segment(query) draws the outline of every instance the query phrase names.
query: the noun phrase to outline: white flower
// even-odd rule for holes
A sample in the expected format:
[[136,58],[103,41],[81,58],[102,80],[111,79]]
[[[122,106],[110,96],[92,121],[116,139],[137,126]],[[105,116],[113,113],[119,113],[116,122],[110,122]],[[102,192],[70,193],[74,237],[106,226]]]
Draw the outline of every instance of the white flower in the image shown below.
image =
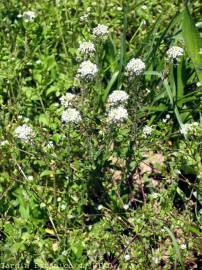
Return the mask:
[[72,102],[75,98],[77,96],[71,93],[67,93],[61,97],[60,100],[61,104],[65,107],[67,108]]
[[195,122],[191,123],[187,123],[183,124],[180,130],[180,133],[184,135],[185,136],[189,134],[187,133],[191,133],[195,131],[194,130],[199,126],[199,123]]
[[23,17],[25,20],[26,21],[30,21],[30,22],[34,21],[34,20],[36,17],[36,13],[32,11],[27,11],[23,13]]
[[32,181],[34,180],[33,176],[29,176],[28,175],[27,180]]
[[145,126],[143,129],[143,133],[144,137],[147,137],[148,135],[152,135],[151,134],[153,130],[154,129],[150,126]]
[[130,255],[128,254],[127,253],[124,257],[125,261],[129,261],[130,259]]
[[41,208],[45,208],[46,206],[46,204],[42,202],[40,205]]
[[89,60],[85,61],[84,61],[81,63],[77,72],[77,77],[88,81],[93,79],[96,75],[98,71],[98,69],[96,65],[96,64],[93,63]]
[[127,101],[129,97],[127,93],[124,91],[120,90],[116,90],[114,91],[110,94],[108,98],[108,102],[110,105],[114,105],[118,103],[123,103]]
[[80,112],[73,108],[69,108],[63,112],[62,115],[61,120],[62,118],[62,122],[70,123],[74,123],[76,124],[80,122],[82,120],[81,117]]
[[137,59],[134,58],[130,60],[126,67],[126,71],[128,76],[131,78],[136,77],[134,76],[138,75],[142,74],[145,68],[145,64],[141,59],[137,58]]
[[199,82],[197,82],[196,85],[198,87],[200,87],[202,84]]
[[116,108],[113,108],[109,111],[107,121],[110,123],[119,123],[123,122],[128,119],[128,113],[126,109],[124,107],[120,106]]
[[145,9],[146,11],[147,7],[146,5],[142,5],[141,7],[144,11]]
[[170,48],[167,52],[168,57],[170,60],[177,59],[183,55],[183,50],[182,48],[177,46],[174,46]]
[[36,61],[36,63],[37,65],[41,64],[41,60],[40,59]]
[[129,204],[124,204],[123,207],[126,211],[127,210],[129,209]]
[[181,244],[180,246],[182,250],[183,248],[183,250],[187,248],[186,244]]
[[62,256],[67,256],[68,252],[69,251],[66,250],[62,251]]
[[79,51],[82,53],[87,55],[95,52],[95,47],[93,43],[91,42],[84,41],[86,42],[82,42],[79,47]]
[[15,136],[21,140],[25,142],[29,142],[34,136],[35,135],[32,129],[33,128],[31,128],[25,124],[24,125],[18,126],[15,130]]
[[102,210],[103,209],[103,205],[98,205],[98,210]]
[[109,33],[108,26],[102,24],[98,24],[98,26],[92,29],[94,30],[92,30],[94,37],[100,38],[98,37],[102,38],[105,38],[108,34]]
[[0,146],[4,146],[8,144],[9,144],[8,140],[5,140],[1,142],[0,145]]
[[66,209],[66,205],[65,204],[61,204],[60,208],[62,209],[60,210],[65,210]]
[[49,150],[50,149],[54,148],[54,145],[52,141],[48,141],[46,146]]
[[87,21],[89,17],[89,13],[88,13],[84,14],[84,15],[80,17],[80,21],[85,22]]

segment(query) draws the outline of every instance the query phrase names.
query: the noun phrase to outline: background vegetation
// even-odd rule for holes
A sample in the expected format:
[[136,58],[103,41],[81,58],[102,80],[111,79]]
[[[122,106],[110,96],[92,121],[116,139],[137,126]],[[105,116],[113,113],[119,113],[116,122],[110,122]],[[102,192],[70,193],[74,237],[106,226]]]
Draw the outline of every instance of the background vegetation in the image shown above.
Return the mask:
[[[199,0],[190,2],[157,0],[115,1],[46,0],[28,1],[7,0],[0,3],[0,152],[0,208],[1,268],[58,269],[201,269],[202,265],[202,148],[201,144],[202,134],[201,120],[202,98],[202,43],[201,38],[202,28],[201,13],[202,5]],[[83,56],[78,53],[79,43],[85,40],[93,41],[92,30],[99,23],[109,26],[109,34],[106,39],[96,43],[96,54],[92,58],[99,68],[98,76],[94,82],[79,82],[75,77]],[[121,125],[108,125],[106,121],[108,96],[116,89],[125,90],[130,97],[127,105],[129,120]],[[62,108],[59,99],[67,92],[74,93],[79,97],[75,107],[81,112],[82,120],[80,125],[64,125],[61,121]],[[125,67],[133,57],[142,59],[146,65],[145,73],[131,81],[126,80]],[[35,137],[31,143],[25,143],[16,138],[15,133],[16,128],[25,123],[35,131]],[[184,49],[183,57],[177,64],[168,60],[166,52],[173,44]],[[26,21],[22,14],[27,11],[34,11],[37,17],[32,21]],[[186,123],[198,123],[189,133],[182,133]],[[144,132],[145,125],[153,129],[150,135]]]

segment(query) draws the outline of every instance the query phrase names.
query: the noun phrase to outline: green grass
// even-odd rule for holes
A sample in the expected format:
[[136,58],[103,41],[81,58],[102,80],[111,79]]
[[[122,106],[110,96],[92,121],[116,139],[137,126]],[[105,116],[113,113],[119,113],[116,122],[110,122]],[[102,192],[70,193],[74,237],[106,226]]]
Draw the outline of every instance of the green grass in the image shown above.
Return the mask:
[[[0,261],[1,268],[38,269],[119,269],[124,270],[159,269],[200,269],[202,222],[201,214],[202,182],[202,128],[201,113],[202,109],[201,64],[201,44],[200,11],[202,6],[199,1],[185,4],[178,1],[111,1],[47,0],[27,1],[7,0],[0,3],[0,186]],[[109,123],[109,116],[112,109],[108,99],[114,90],[124,90],[128,95],[128,101],[120,105],[127,109],[128,117],[120,123]],[[68,92],[77,96],[67,106],[78,111],[82,120],[76,124],[62,122],[61,118],[66,108],[62,106],[60,98]],[[77,74],[80,64],[87,59],[97,65],[98,71],[93,80],[78,80]],[[127,66],[131,58],[140,58],[145,64],[145,70],[139,75],[128,79]],[[105,38],[96,40],[91,31],[99,24],[108,25],[109,32]],[[16,129],[25,124],[33,130],[32,139],[27,141],[19,138],[22,134],[16,136]],[[183,47],[183,54],[178,61],[168,59],[167,50],[173,46]],[[96,52],[89,55],[82,54],[79,50],[80,42],[90,41],[94,44]],[[33,11],[37,16],[27,23],[22,14],[27,11]],[[124,117],[123,109],[121,114],[115,113],[114,117]]]

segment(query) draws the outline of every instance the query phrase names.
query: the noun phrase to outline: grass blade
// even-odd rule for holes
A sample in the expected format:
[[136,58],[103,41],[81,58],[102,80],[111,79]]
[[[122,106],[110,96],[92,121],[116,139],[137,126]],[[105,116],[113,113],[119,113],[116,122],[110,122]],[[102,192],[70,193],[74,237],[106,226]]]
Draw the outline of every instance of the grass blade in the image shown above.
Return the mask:
[[199,54],[200,50],[201,47],[202,49],[202,41],[193,21],[193,20],[187,7],[186,7],[183,14],[183,18],[182,31],[185,44],[189,57],[191,58],[193,63],[200,82],[202,83],[202,55]]
[[164,228],[168,233],[172,240],[174,248],[176,252],[176,260],[177,258],[179,262],[181,266],[181,268],[182,270],[186,270],[185,269],[183,261],[179,247],[176,239],[173,233],[168,227],[164,227]]

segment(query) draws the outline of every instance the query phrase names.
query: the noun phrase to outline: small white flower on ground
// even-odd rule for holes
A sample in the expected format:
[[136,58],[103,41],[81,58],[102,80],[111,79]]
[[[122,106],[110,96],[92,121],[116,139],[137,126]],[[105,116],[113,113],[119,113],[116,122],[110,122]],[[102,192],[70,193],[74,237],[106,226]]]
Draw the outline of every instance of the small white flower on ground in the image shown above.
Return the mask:
[[87,22],[87,21],[89,17],[89,13],[88,13],[84,14],[84,15],[80,17],[80,21],[83,22]]
[[128,118],[128,113],[126,109],[124,107],[120,106],[116,108],[113,108],[109,111],[107,121],[110,123],[121,123],[127,120]]
[[196,85],[198,87],[200,87],[202,84],[199,82],[197,82]]
[[98,210],[102,210],[103,209],[103,205],[98,205]]
[[99,38],[105,38],[109,33],[108,26],[102,24],[98,24],[98,26],[94,28],[93,28],[92,32],[93,32],[94,37]]
[[127,253],[124,257],[125,261],[129,261],[130,259],[130,255],[128,254]]
[[94,79],[97,74],[98,70],[97,65],[93,63],[89,60],[85,61],[84,61],[81,63],[77,72],[77,78],[89,81]]
[[33,176],[29,176],[28,175],[27,180],[32,181],[33,181],[34,177],[33,179]]
[[130,60],[126,67],[126,72],[130,79],[131,77],[131,79],[138,75],[141,75],[145,69],[145,64],[141,59],[137,58],[137,59],[134,58]]
[[61,104],[65,107],[68,108],[66,107],[70,107],[69,106],[75,98],[77,96],[71,93],[67,93],[61,97],[60,100]]
[[145,126],[143,129],[143,133],[144,137],[146,137],[150,135],[151,135],[151,134],[153,130],[154,129],[150,126]]
[[63,204],[60,206],[61,210],[65,210],[66,209],[66,205],[64,204]]
[[45,208],[46,206],[46,204],[45,203],[41,203],[40,206],[41,208]]
[[46,146],[49,150],[50,149],[54,148],[54,145],[52,141],[49,141]]
[[166,114],[166,119],[170,119],[170,114]]
[[80,112],[73,108],[69,108],[63,112],[62,115],[61,120],[62,118],[62,122],[69,123],[75,123],[75,124],[79,123],[82,119],[80,113]]
[[37,60],[36,63],[37,65],[41,64],[41,60]]
[[129,204],[124,204],[123,207],[126,211],[127,210],[129,209]]
[[67,256],[68,252],[69,251],[65,250],[64,251],[63,250],[61,254],[63,255],[61,256]]
[[142,5],[141,7],[144,11],[145,9],[146,11],[147,7],[146,5]]
[[1,142],[0,145],[0,146],[4,146],[8,144],[9,144],[8,140],[5,140]]
[[26,21],[30,21],[30,22],[34,21],[34,20],[36,17],[36,13],[32,11],[27,11],[23,13],[23,17],[25,20]]
[[86,41],[81,43],[80,42],[79,50],[80,52],[87,55],[91,54],[95,52],[95,47],[93,43],[92,42],[88,42]]
[[167,55],[170,60],[172,60],[176,59],[176,60],[180,58],[183,54],[183,52],[184,52],[182,48],[177,46],[175,46],[171,47],[167,52]]
[[184,250],[185,249],[187,248],[186,244],[182,244],[181,243],[180,248]]
[[32,129],[33,128],[31,128],[25,124],[24,125],[18,126],[15,130],[15,136],[21,140],[25,142],[29,142],[34,136],[35,135]]
[[146,87],[146,91],[148,94],[151,93],[151,90],[147,88]]
[[180,130],[181,131],[179,132],[185,136],[189,134],[190,133],[194,132],[194,131],[199,125],[199,123],[195,122],[191,123],[187,123],[183,124]]
[[125,91],[120,90],[116,90],[114,91],[109,95],[108,100],[108,104],[111,105],[115,105],[119,103],[124,103],[128,100],[129,96],[128,95]]

